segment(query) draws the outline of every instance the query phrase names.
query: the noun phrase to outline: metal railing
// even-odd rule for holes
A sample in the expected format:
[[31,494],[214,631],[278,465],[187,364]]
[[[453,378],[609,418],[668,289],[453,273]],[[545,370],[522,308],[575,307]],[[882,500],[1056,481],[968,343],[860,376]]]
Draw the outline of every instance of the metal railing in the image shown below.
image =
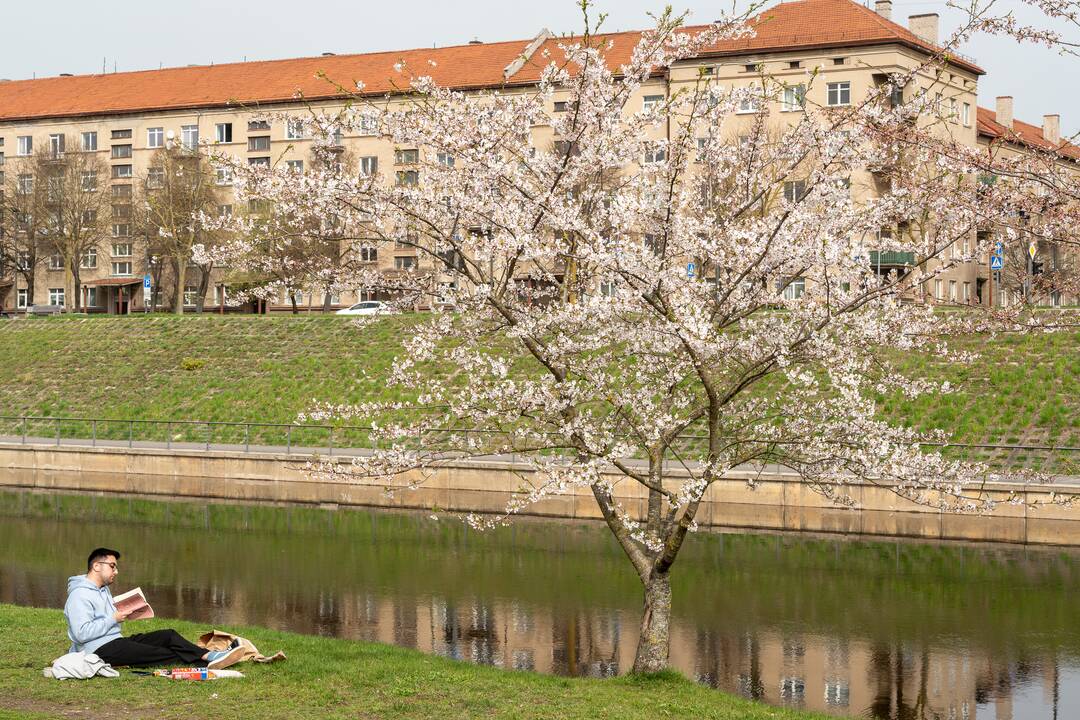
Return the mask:
[[[0,442],[99,447],[153,448],[243,452],[271,452],[310,455],[357,455],[388,446],[388,441],[374,436],[372,426],[188,420],[157,420],[18,415],[0,415]],[[1031,469],[1067,475],[1080,475],[1080,447],[1068,445],[1046,445],[1015,443],[923,443],[925,448],[938,450],[950,458],[980,461],[999,469]],[[507,433],[499,430],[430,427],[416,430],[415,435],[396,439],[395,444],[427,450],[445,449],[445,440],[452,435],[467,442],[470,437],[491,439],[480,443],[480,449],[487,445],[494,452],[505,452]],[[679,437],[674,449],[681,456],[691,455],[704,449],[708,437],[685,433]],[[560,455],[557,450],[547,454]]]

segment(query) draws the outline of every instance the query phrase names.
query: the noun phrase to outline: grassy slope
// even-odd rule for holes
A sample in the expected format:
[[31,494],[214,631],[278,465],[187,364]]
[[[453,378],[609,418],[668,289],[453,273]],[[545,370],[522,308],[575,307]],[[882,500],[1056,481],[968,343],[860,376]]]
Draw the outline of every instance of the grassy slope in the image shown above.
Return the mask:
[[[515,718],[686,718],[807,720],[824,716],[769,707],[697,685],[675,674],[603,680],[570,679],[470,665],[386,645],[305,636],[253,628],[229,628],[251,639],[264,653],[284,649],[290,660],[267,666],[241,665],[245,679],[205,683],[183,682],[134,675],[123,670],[120,679],[60,682],[44,678],[40,670],[65,649],[64,621],[60,611],[0,605],[0,720],[62,717],[111,718],[297,718],[430,718],[453,717]],[[157,619],[135,623],[128,632],[174,627],[190,639],[207,629],[191,623]]]
[[[5,375],[0,387],[0,415],[26,414],[154,419],[234,420],[289,423],[315,400],[343,402],[392,397],[401,390],[387,388],[382,379],[413,317],[386,318],[360,331],[337,317],[153,317],[30,320],[0,324],[0,365]],[[884,414],[898,422],[954,432],[954,442],[1026,443],[1080,446],[1080,331],[1034,337],[972,338],[964,346],[983,355],[972,367],[938,363],[926,357],[906,358],[907,366],[960,386],[960,392],[911,401],[898,397],[878,398]],[[1043,457],[1012,452],[995,458],[1016,465],[1038,465]]]

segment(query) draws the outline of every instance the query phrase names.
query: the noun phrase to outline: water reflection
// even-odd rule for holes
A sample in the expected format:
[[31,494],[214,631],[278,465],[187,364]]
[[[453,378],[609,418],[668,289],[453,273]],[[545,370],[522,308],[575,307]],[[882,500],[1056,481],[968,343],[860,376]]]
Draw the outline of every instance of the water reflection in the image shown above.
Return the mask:
[[[396,644],[452,658],[505,668],[566,675],[613,676],[631,668],[638,631],[640,592],[635,579],[601,527],[526,521],[512,530],[478,537],[454,523],[435,523],[416,515],[229,508],[188,510],[172,505],[164,515],[133,505],[131,522],[7,517],[0,520],[0,601],[55,608],[64,604],[66,576],[77,571],[88,548],[103,543],[124,552],[118,590],[141,584],[161,615],[187,618],[220,627],[259,625],[298,632]],[[675,585],[676,611],[672,631],[672,665],[703,683],[772,704],[897,720],[930,718],[1027,719],[1080,717],[1080,632],[1075,621],[1080,559],[1072,552],[829,541],[757,536],[699,536],[688,550]]]

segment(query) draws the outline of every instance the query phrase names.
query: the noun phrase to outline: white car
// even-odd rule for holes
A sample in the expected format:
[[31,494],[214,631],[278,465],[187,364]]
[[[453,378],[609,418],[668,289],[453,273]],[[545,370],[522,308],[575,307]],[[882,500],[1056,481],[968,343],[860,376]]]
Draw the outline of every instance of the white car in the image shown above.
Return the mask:
[[394,311],[387,305],[378,301],[363,301],[355,304],[349,307],[337,311],[336,315],[383,315],[390,314]]

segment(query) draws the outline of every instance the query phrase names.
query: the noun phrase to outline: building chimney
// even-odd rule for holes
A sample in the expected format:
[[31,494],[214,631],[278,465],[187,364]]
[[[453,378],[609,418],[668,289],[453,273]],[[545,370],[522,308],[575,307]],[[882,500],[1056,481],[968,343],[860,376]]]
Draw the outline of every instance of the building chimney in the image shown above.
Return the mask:
[[875,12],[885,19],[891,20],[892,4],[892,0],[876,0],[875,5]]
[[995,119],[997,123],[1011,130],[1013,127],[1013,98],[1010,96],[1000,96],[996,98],[996,115]]
[[937,45],[938,41],[939,25],[939,17],[936,13],[909,15],[908,24],[909,30],[920,39],[931,45]]
[[1061,142],[1060,131],[1060,115],[1054,114],[1049,115],[1044,115],[1043,120],[1043,138],[1052,144],[1057,145]]
[[482,45],[483,43],[484,42],[480,40],[475,38],[474,39],[469,41],[468,44],[471,45]]

